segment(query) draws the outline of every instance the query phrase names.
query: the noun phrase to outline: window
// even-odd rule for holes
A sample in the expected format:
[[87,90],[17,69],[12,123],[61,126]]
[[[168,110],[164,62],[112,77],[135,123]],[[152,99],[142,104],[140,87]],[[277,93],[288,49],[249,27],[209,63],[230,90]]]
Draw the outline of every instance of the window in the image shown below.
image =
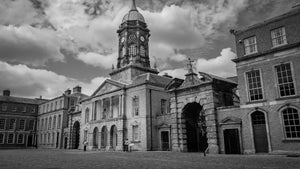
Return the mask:
[[296,109],[292,108],[287,108],[282,111],[282,113],[284,124],[284,129],[286,138],[300,138],[300,122],[299,113]]
[[275,66],[275,67],[278,83],[278,85],[279,93],[281,97],[295,95],[295,88],[294,84],[293,79],[291,68],[291,67],[290,63],[284,63],[286,64],[282,64]]
[[140,49],[140,55],[144,57],[145,56],[146,56],[145,50],[144,46],[141,46]]
[[36,109],[37,108],[33,107],[32,108],[31,112],[34,113],[35,113]]
[[58,121],[57,124],[58,122],[57,127],[59,130],[61,126],[60,127],[61,123],[61,115],[59,115],[58,117]]
[[0,119],[0,130],[4,130],[5,129],[5,125],[6,119]]
[[18,137],[17,144],[24,144],[24,135],[23,134],[19,134]]
[[29,123],[29,130],[33,130],[34,128],[34,120],[30,120]]
[[85,112],[85,123],[88,123],[89,121],[89,108],[87,108]]
[[53,103],[50,104],[50,109],[51,111],[54,110]]
[[87,132],[89,131],[85,130],[84,133],[84,141],[87,141],[87,135],[88,133]]
[[51,130],[52,121],[52,117],[49,118],[48,130]]
[[49,104],[47,104],[47,111],[49,111]]
[[47,143],[50,144],[50,133],[48,133],[47,139]]
[[167,102],[167,100],[163,99],[161,99],[161,114],[166,114]]
[[20,119],[19,124],[19,130],[24,130],[25,128],[25,120],[24,119]]
[[136,124],[136,126],[133,126],[133,141],[139,141],[139,128]]
[[7,111],[7,105],[6,104],[2,104],[2,108],[1,106],[2,111]]
[[55,101],[55,111],[57,108],[57,101]]
[[26,112],[26,106],[23,106],[23,108],[22,112]]
[[73,99],[70,100],[70,105],[73,106],[75,105],[75,100]]
[[13,112],[17,111],[17,107],[12,107],[12,111],[15,111]]
[[63,108],[63,103],[61,99],[60,102],[60,108]]
[[9,124],[9,129],[11,130],[15,129],[15,121],[17,120],[13,119],[10,119]]
[[248,87],[249,97],[250,101],[262,100],[263,99],[262,86],[260,75],[260,71],[258,70],[252,70],[254,71],[247,72],[246,75],[248,83]]
[[287,44],[285,29],[284,27],[280,27],[282,28],[278,28],[271,31],[271,35],[273,47],[281,46],[282,45]]
[[257,52],[257,49],[256,36],[255,36],[245,39],[244,40],[245,56],[246,55],[252,54]]
[[122,52],[123,58],[126,54],[126,48],[124,46],[122,49]]
[[57,128],[56,127],[56,116],[54,116],[53,121],[53,129]]
[[2,133],[0,133],[0,144],[4,144],[4,134]]
[[137,49],[135,44],[131,44],[133,45],[130,45],[129,50],[129,56],[135,56],[137,53]]
[[45,121],[44,130],[47,130],[48,120],[46,117]]
[[41,126],[41,130],[45,129],[43,128],[44,124],[44,119],[42,119]]
[[13,144],[14,142],[14,134],[10,134],[12,133],[8,134],[7,141],[8,144]]
[[132,101],[133,105],[133,114],[134,116],[138,116],[139,114],[139,97],[135,96]]

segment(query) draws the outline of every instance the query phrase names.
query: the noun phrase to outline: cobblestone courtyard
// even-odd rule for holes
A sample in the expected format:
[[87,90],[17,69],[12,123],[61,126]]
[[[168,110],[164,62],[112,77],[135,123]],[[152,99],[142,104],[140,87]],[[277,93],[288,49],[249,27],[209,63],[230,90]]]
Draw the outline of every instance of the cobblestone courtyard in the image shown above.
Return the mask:
[[77,169],[89,169],[112,168],[135,168],[139,169],[146,168],[164,169],[175,168],[180,169],[178,168],[190,169],[195,168],[202,169],[215,169],[219,168],[226,169],[286,169],[300,169],[300,158],[275,155],[209,155],[203,158],[203,154],[197,153],[158,152],[133,152],[129,153],[119,152],[109,152],[89,151],[85,152],[76,150],[73,151],[69,150],[66,151],[62,150],[0,150],[0,168],[3,169]]

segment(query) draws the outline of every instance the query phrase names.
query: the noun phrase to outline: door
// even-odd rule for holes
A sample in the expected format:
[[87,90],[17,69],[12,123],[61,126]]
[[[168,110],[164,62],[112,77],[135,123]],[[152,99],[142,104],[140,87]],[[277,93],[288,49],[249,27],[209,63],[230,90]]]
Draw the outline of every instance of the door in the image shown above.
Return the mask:
[[162,151],[169,151],[170,144],[169,143],[169,132],[167,131],[162,131],[161,134],[161,145]]
[[240,148],[239,134],[238,129],[228,129],[224,130],[224,136],[225,152],[227,154],[239,154],[241,153]]
[[252,113],[251,117],[252,119],[253,133],[255,149],[256,153],[267,153],[268,151],[268,142],[267,138],[266,125],[265,116],[263,112],[257,111],[253,113]]
[[34,145],[32,144],[33,142],[33,136],[32,135],[28,135],[27,146],[30,147]]

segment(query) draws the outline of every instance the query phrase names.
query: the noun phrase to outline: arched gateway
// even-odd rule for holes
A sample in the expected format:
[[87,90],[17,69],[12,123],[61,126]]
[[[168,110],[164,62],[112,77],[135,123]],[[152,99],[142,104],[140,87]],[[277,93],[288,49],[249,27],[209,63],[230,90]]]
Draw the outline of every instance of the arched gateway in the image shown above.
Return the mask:
[[93,136],[93,148],[98,148],[99,136],[99,131],[97,127],[95,129],[94,127]]
[[182,113],[182,123],[185,124],[186,134],[187,151],[190,152],[204,152],[208,145],[207,142],[206,132],[205,121],[205,117],[203,113],[201,115],[202,107],[199,103],[193,102],[194,103],[189,103],[184,106]]
[[78,149],[79,145],[80,137],[80,123],[77,121],[76,121],[73,126],[72,141],[73,144],[72,149]]

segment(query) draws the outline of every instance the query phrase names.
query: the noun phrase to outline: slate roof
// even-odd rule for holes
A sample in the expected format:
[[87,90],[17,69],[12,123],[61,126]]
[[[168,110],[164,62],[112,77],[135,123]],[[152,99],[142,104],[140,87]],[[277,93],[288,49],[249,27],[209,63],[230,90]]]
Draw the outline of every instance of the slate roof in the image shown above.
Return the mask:
[[46,101],[47,100],[38,99],[22,98],[22,97],[6,96],[0,96],[0,101],[5,102],[23,103],[26,104],[40,104]]

